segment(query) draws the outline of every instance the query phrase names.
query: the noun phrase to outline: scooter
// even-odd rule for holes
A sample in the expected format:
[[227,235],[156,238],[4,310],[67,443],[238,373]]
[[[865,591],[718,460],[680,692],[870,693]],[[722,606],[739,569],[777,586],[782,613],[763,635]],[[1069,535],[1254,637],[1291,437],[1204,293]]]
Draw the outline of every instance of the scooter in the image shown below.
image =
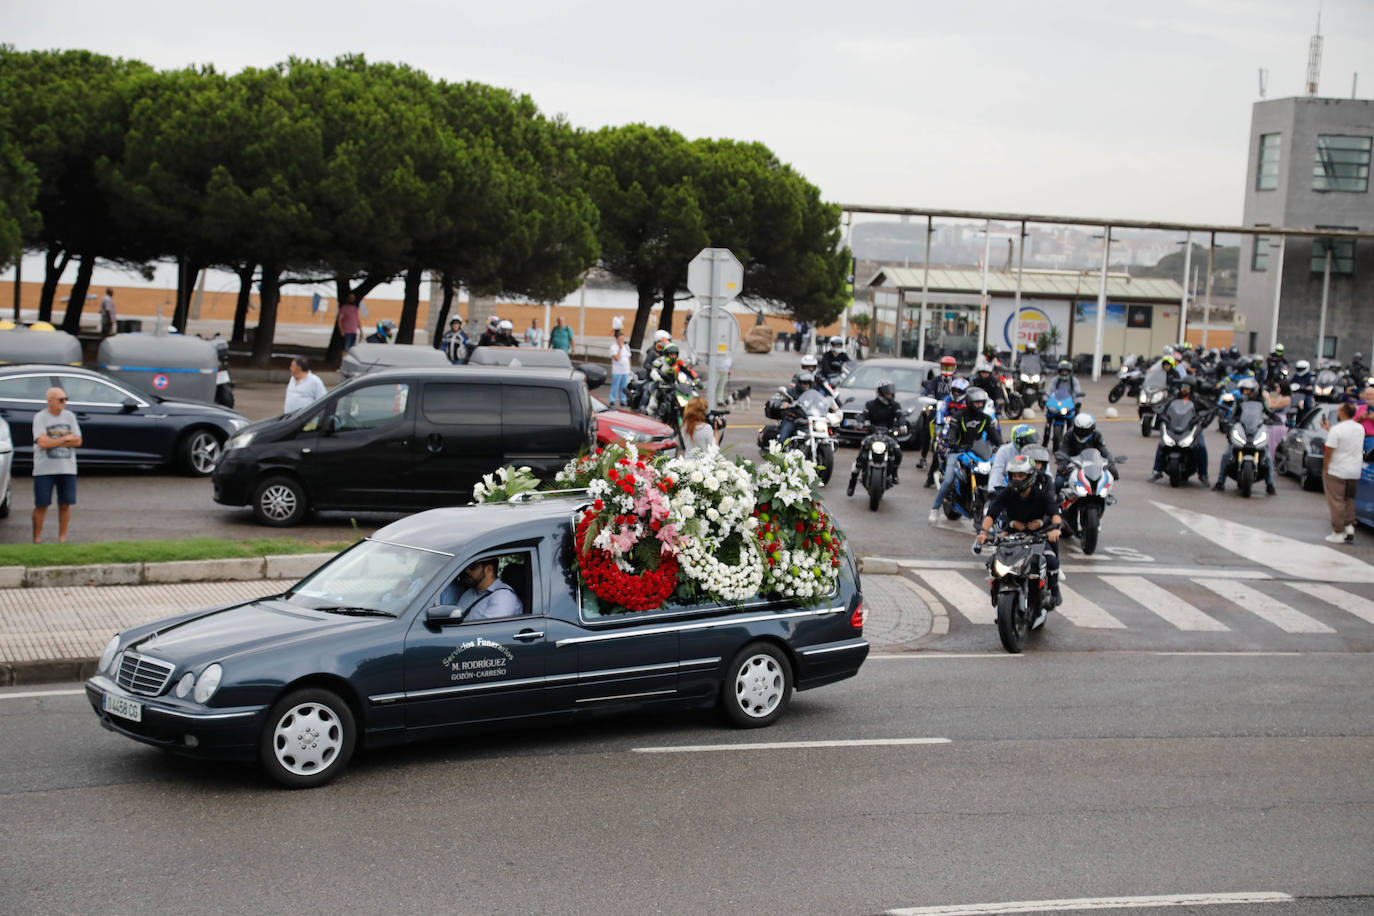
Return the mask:
[[861,481],[868,495],[870,511],[877,511],[885,490],[896,484],[896,467],[902,453],[896,437],[905,435],[904,427],[893,430],[877,426],[861,443],[851,471],[851,475],[846,494],[852,497],[857,483]]
[[1206,469],[1197,467],[1194,448],[1205,426],[1194,402],[1175,399],[1168,406],[1162,420],[1161,437],[1163,453],[1164,470],[1172,487],[1176,488],[1186,483],[1189,478]]
[[1056,388],[1047,395],[1045,407],[1046,419],[1041,444],[1050,446],[1052,451],[1058,451],[1064,435],[1068,432],[1079,409],[1079,404],[1074,398],[1072,390],[1066,386]]
[[958,466],[956,482],[941,507],[947,519],[956,520],[961,516],[971,519],[976,527],[981,521],[986,501],[987,487],[993,453],[991,443],[985,439],[978,439],[968,448],[958,454]]
[[1228,436],[1231,458],[1227,466],[1227,476],[1235,480],[1241,496],[1248,498],[1256,481],[1269,480],[1268,431],[1265,424],[1266,411],[1261,401],[1247,400],[1239,404]]
[[1160,422],[1158,413],[1168,396],[1169,389],[1167,372],[1161,363],[1156,362],[1145,375],[1138,399],[1138,414],[1142,436],[1149,437]]
[[[843,418],[833,399],[814,389],[805,390],[793,403],[778,407],[779,398],[786,398],[786,393],[784,388],[770,402],[764,413],[769,414],[769,407],[776,411],[779,419],[786,413],[791,413],[795,419],[795,431],[782,446],[801,451],[818,466],[818,472],[823,485],[828,483],[833,472],[836,444],[833,432]],[[778,434],[777,425],[767,425],[759,432],[758,443],[761,451],[765,451]]]
[[[1107,506],[1115,503],[1116,499],[1110,493],[1115,479],[1099,451],[1090,448],[1069,459],[1066,485],[1059,491],[1060,515],[1063,522],[1079,539],[1084,554],[1092,555],[1097,547],[1101,518]],[[1124,456],[1117,461],[1126,461]]]
[[1117,373],[1118,380],[1109,392],[1108,399],[1110,403],[1117,403],[1124,396],[1137,398],[1141,389],[1145,373],[1139,368],[1139,357],[1135,354],[1131,354],[1126,357]]
[[[1008,653],[1017,654],[1022,651],[1028,633],[1043,626],[1052,603],[1048,583],[1048,566],[1045,554],[1048,533],[1059,526],[1051,525],[1032,531],[1009,531],[993,535],[986,545],[992,549],[992,554],[986,560],[991,601],[995,610],[999,637],[1004,648]],[[984,546],[975,542],[973,552],[980,555]]]

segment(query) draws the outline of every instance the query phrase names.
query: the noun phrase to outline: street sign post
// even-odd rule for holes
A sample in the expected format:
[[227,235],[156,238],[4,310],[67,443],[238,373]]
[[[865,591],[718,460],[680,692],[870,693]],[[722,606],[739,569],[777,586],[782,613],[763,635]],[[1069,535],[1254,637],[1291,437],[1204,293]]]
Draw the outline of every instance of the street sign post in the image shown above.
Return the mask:
[[[712,408],[717,407],[718,353],[729,352],[739,340],[738,324],[724,306],[742,291],[743,267],[730,250],[723,248],[705,248],[689,263],[687,286],[702,306],[689,324],[688,339],[697,353],[702,352],[694,345],[698,337],[703,337],[707,344],[708,362],[707,399]],[[704,320],[705,332],[693,332],[692,326]]]

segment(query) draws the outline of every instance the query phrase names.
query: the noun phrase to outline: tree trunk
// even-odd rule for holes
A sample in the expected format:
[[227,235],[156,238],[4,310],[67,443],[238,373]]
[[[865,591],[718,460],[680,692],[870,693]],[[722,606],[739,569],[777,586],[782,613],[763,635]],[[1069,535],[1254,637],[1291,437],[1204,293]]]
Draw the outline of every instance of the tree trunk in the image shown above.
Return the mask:
[[255,334],[250,364],[258,368],[266,368],[270,366],[280,288],[280,268],[272,264],[264,264],[262,268],[262,277],[260,285],[260,301],[259,320]]
[[673,334],[673,322],[675,303],[673,291],[669,288],[665,288],[662,292],[662,308],[659,321],[659,329]]
[[178,284],[177,297],[172,324],[183,334],[188,333],[188,326],[190,306],[194,291],[195,281],[203,267],[199,262],[183,257],[178,257]]
[[255,264],[250,263],[235,271],[240,280],[240,287],[237,299],[232,331],[231,336],[231,343],[243,343],[246,338],[246,320],[251,300],[251,287]]
[[423,275],[423,268],[418,264],[411,264],[405,275],[403,307],[396,337],[396,343],[409,344],[413,342],[417,319],[420,286]]
[[51,322],[56,290],[61,278],[70,259],[70,252],[56,247],[50,247],[45,253],[45,275],[41,291],[38,317],[39,321]]
[[657,290],[650,284],[643,284],[638,287],[638,304],[631,334],[630,345],[632,350],[639,351],[642,346],[651,311],[656,300]]
[[79,333],[80,327],[80,321],[91,279],[96,258],[92,255],[82,255],[79,265],[75,282],[70,293],[64,318],[62,324],[62,329],[74,335]]
[[434,325],[434,349],[439,350],[444,344],[444,336],[448,331],[448,310],[453,308],[453,274],[445,271],[440,283],[444,284],[444,303],[438,310],[438,319]]

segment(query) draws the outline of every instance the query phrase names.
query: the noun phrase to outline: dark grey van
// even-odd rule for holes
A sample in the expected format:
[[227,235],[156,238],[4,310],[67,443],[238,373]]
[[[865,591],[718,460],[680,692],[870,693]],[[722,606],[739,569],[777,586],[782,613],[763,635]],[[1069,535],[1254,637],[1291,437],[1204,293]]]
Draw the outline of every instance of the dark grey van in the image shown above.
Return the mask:
[[369,373],[335,389],[322,399],[294,413],[253,424],[228,441],[212,479],[216,503],[251,507],[260,523],[277,526],[297,525],[310,510],[409,511],[466,504],[481,477],[504,465],[529,466],[542,478],[549,479],[570,459],[595,444],[595,418],[585,379],[572,370],[521,370],[452,367],[435,369],[400,369]]

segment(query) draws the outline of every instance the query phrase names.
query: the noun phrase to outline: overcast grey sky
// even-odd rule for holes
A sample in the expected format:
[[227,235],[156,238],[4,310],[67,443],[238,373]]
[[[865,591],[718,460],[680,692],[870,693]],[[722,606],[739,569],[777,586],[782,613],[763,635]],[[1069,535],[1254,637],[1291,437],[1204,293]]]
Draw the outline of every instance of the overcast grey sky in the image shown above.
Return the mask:
[[[1238,223],[1241,217],[1250,107],[1258,98],[1258,68],[1269,68],[1269,99],[1301,94],[1319,0],[1090,0],[941,2],[888,0],[656,3],[639,0],[519,0],[481,3],[444,0],[201,3],[182,0],[47,0],[0,5],[0,39],[21,48],[85,48],[169,68],[208,62],[227,73],[296,56],[325,59],[356,50],[378,60],[402,61],[447,81],[475,80],[528,93],[544,111],[586,128],[639,121],[670,126],[690,137],[715,136],[764,142],[836,202]],[[1374,97],[1374,0],[1322,0],[1324,51],[1320,95],[1349,98],[1353,73],[1360,70],[1360,97]]]

